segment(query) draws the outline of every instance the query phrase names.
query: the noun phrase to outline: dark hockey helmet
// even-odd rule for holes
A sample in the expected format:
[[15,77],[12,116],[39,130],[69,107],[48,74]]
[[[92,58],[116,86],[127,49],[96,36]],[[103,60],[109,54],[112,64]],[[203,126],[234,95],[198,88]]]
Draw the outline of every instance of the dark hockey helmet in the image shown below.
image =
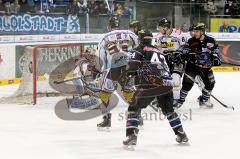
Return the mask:
[[137,20],[132,20],[131,22],[130,20],[129,27],[130,28],[132,28],[137,27],[140,31],[141,29],[141,25],[139,21]]
[[189,27],[189,31],[193,31],[195,26],[194,24]]
[[161,19],[158,23],[158,25],[161,27],[166,27],[170,28],[171,24],[171,21],[166,18]]
[[193,30],[199,30],[205,32],[206,26],[204,23],[197,23],[193,28]]
[[119,28],[120,26],[120,20],[118,16],[113,16],[109,19],[109,23],[108,24],[110,28]]
[[144,43],[144,44],[148,43],[146,44],[151,44],[153,38],[153,34],[148,30],[141,30],[138,32],[138,36],[140,43]]

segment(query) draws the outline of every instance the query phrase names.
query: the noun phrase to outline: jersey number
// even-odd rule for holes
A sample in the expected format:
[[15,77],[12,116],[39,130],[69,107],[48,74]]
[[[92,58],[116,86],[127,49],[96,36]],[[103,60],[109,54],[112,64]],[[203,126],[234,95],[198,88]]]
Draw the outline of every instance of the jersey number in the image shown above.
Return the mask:
[[151,59],[151,63],[152,61],[153,63],[156,62],[160,62],[159,58],[157,53],[154,53]]

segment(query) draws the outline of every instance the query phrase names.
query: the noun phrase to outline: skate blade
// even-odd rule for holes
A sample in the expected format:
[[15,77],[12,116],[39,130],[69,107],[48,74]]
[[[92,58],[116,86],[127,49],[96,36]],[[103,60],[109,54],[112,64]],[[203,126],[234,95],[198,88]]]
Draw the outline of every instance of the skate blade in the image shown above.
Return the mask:
[[110,132],[110,127],[98,127],[98,131],[103,132]]
[[180,141],[179,142],[176,138],[176,142],[180,144],[181,145],[189,145],[189,139],[184,139]]
[[177,144],[179,145],[177,146],[190,146],[190,143],[188,142],[182,142]]
[[123,145],[123,149],[129,151],[135,151],[135,149],[136,145]]
[[213,109],[213,105],[209,106],[205,105],[200,105],[200,108],[203,109]]
[[143,126],[138,126],[139,131],[140,130],[144,130]]

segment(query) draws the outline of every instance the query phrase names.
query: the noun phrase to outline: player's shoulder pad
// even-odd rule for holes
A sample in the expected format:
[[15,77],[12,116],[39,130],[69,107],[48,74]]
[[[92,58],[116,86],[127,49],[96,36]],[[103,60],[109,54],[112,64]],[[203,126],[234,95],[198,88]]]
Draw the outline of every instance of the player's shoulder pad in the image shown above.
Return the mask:
[[217,41],[216,40],[213,36],[207,35],[205,35],[208,40],[208,41],[213,42]]
[[158,39],[160,37],[164,35],[162,33],[158,33],[152,38],[154,39]]
[[207,40],[207,45],[210,49],[211,48],[218,46],[218,44],[215,38],[214,38],[210,36],[206,36]]
[[143,55],[138,48],[139,47],[132,49],[129,51],[132,53],[136,53],[140,55]]
[[131,31],[129,30],[114,30],[105,34],[104,35],[102,39],[99,43],[99,44],[102,43],[106,38],[107,40],[107,37],[118,34],[122,33],[130,35],[131,37],[135,37],[137,40],[138,36]]

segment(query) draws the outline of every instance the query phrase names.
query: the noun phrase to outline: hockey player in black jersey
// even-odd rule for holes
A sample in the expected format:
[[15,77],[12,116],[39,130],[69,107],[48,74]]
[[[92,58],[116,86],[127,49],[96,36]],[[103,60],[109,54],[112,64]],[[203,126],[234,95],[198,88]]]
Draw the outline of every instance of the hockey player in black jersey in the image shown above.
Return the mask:
[[177,107],[181,107],[184,102],[186,97],[194,84],[194,82],[190,79],[193,78],[193,80],[196,76],[200,77],[203,82],[204,85],[202,90],[202,94],[198,99],[199,105],[202,106],[212,107],[213,105],[210,101],[210,96],[215,84],[215,80],[213,72],[211,68],[213,66],[217,66],[221,65],[221,62],[219,57],[219,53],[220,51],[217,43],[214,38],[210,37],[209,36],[205,34],[205,26],[203,23],[199,23],[193,27],[194,37],[190,38],[186,44],[186,45],[182,50],[182,54],[184,58],[185,58],[187,62],[185,70],[185,74],[183,80],[182,87],[180,93],[180,98],[178,101]]
[[[140,120],[139,119],[139,110],[145,108],[156,98],[158,102],[158,107],[160,107],[164,115],[166,115],[169,122],[176,136],[177,136],[176,141],[180,143],[188,142],[188,138],[185,133],[183,129],[182,125],[177,113],[173,110],[173,88],[171,84],[170,84],[172,79],[166,61],[164,57],[158,49],[151,45],[151,42],[153,37],[151,32],[142,30],[139,33],[139,39],[140,43],[138,47],[129,53],[129,69],[132,66],[137,68],[135,74],[142,79],[135,84],[135,94],[129,106],[126,127],[126,133],[127,139],[123,142],[124,146],[128,148],[137,144],[137,135],[139,131],[138,128]],[[141,92],[145,87],[146,91],[151,90],[143,96]],[[156,89],[151,89],[153,87]],[[130,63],[134,62],[134,64]],[[137,92],[140,91],[141,93]]]

